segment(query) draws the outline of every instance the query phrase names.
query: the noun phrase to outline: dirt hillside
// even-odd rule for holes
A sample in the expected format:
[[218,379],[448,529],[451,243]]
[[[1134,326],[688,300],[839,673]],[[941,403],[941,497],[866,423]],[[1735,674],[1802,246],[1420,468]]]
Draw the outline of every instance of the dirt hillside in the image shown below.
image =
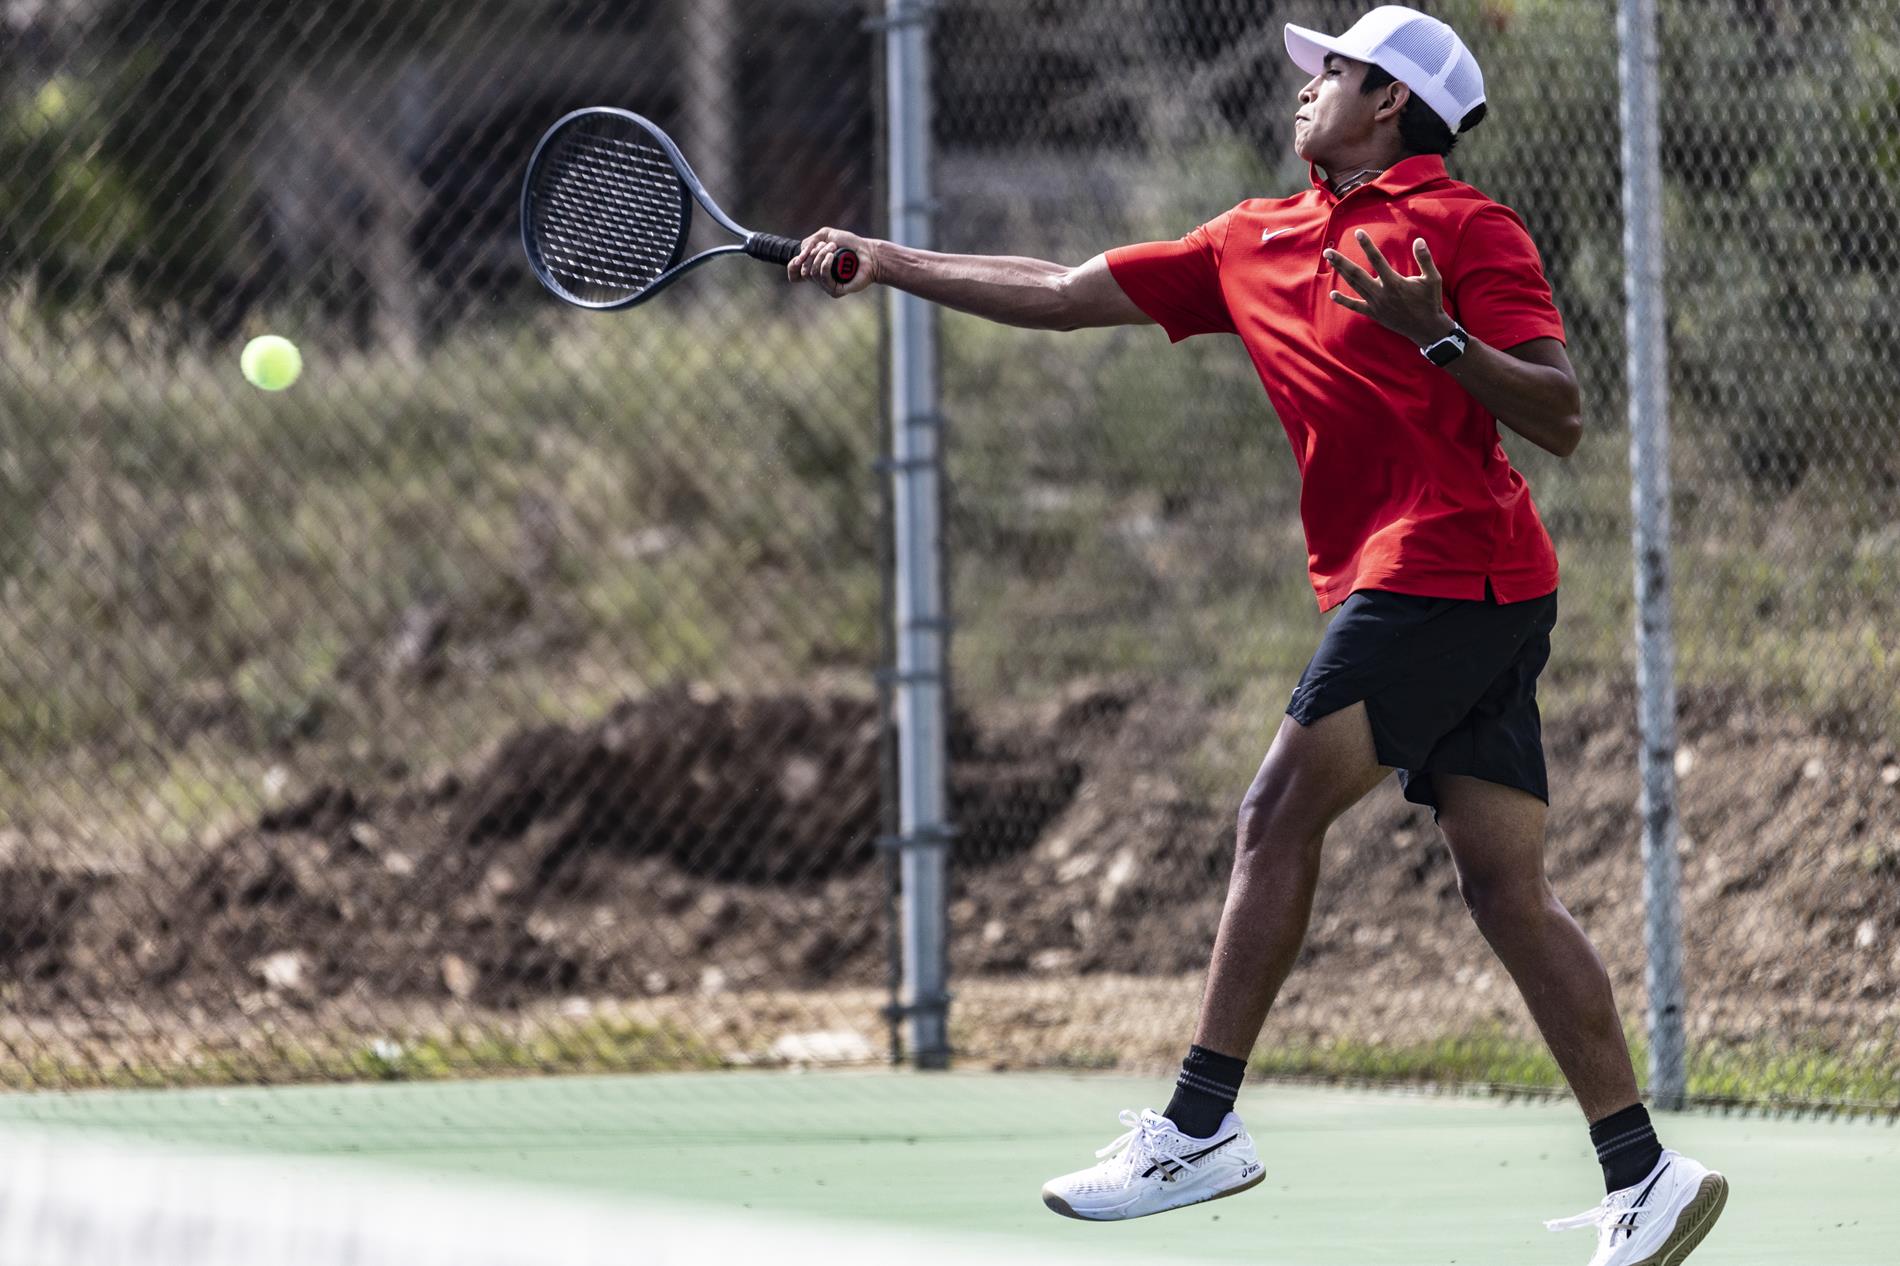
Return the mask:
[[[175,1013],[431,999],[506,1011],[567,998],[687,998],[740,990],[873,986],[885,978],[886,866],[878,842],[879,726],[869,703],[837,697],[730,698],[684,691],[624,704],[594,727],[528,729],[501,743],[479,767],[389,787],[324,786],[220,843],[194,872],[75,873],[16,856],[0,876],[0,963],[16,1013],[48,1015],[126,1005]],[[1208,707],[1165,691],[1097,688],[988,724],[959,717],[953,739],[957,823],[952,959],[959,978],[1174,977],[1200,969],[1210,948],[1230,853],[1231,806],[1191,796],[1171,774],[1207,730]],[[1893,751],[1871,751],[1807,731],[1734,697],[1694,696],[1684,711],[1685,914],[1698,1025],[1882,1040],[1900,1015],[1900,765]],[[1475,1021],[1517,1022],[1522,1010],[1463,915],[1452,869],[1428,817],[1386,789],[1336,828],[1306,959],[1286,994],[1288,1023],[1382,1037],[1462,1031]],[[1629,1008],[1640,998],[1641,889],[1630,708],[1622,702],[1569,712],[1548,725],[1555,799],[1549,866],[1559,892],[1602,943]]]

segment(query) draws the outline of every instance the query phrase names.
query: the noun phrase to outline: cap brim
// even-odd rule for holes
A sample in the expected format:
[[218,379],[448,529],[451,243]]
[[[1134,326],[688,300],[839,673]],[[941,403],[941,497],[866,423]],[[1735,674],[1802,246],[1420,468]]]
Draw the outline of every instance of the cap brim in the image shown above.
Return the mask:
[[1318,76],[1324,69],[1326,55],[1333,54],[1355,60],[1341,46],[1339,41],[1323,33],[1289,23],[1285,27],[1284,34],[1286,49],[1292,61],[1308,74]]

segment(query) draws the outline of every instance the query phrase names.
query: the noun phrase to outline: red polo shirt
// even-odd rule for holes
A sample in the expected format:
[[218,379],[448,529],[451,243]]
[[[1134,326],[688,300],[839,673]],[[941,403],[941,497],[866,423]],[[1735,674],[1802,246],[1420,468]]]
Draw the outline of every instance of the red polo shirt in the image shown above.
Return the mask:
[[1488,583],[1501,603],[1539,598],[1558,587],[1557,557],[1522,476],[1508,463],[1494,418],[1446,372],[1428,363],[1409,340],[1329,300],[1331,289],[1356,294],[1322,257],[1329,246],[1369,268],[1354,232],[1363,228],[1399,272],[1417,274],[1411,243],[1423,237],[1444,280],[1446,309],[1475,337],[1498,349],[1565,334],[1535,247],[1515,213],[1448,175],[1441,157],[1420,156],[1400,162],[1369,183],[1338,199],[1315,176],[1313,188],[1288,199],[1248,201],[1177,241],[1125,247],[1108,253],[1109,268],[1132,300],[1176,341],[1203,333],[1239,334],[1291,442],[1302,479],[1301,512],[1309,549],[1309,571],[1323,610],[1363,588],[1432,597],[1482,599]]

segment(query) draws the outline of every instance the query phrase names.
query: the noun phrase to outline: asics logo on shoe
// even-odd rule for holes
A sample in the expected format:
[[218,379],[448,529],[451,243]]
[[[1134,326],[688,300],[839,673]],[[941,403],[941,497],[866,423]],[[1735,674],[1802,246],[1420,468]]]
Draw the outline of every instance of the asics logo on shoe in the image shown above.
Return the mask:
[[1595,1230],[1598,1245],[1591,1266],[1656,1266],[1662,1262],[1677,1266],[1705,1239],[1727,1201],[1728,1181],[1720,1174],[1667,1150],[1657,1168],[1643,1182],[1608,1193],[1596,1208],[1580,1215],[1545,1222],[1550,1231]]
[[1173,1180],[1184,1167],[1179,1162],[1191,1162],[1206,1156],[1234,1141],[1238,1137],[1236,1133],[1199,1151],[1176,1158],[1166,1158],[1149,1167],[1141,1176],[1146,1177],[1153,1175],[1157,1170],[1163,1170],[1163,1180]]
[[1670,1166],[1665,1163],[1657,1172],[1648,1184],[1632,1203],[1630,1210],[1623,1218],[1618,1225],[1625,1239],[1633,1237],[1637,1229],[1636,1224],[1639,1210],[1645,1205],[1650,1195]]

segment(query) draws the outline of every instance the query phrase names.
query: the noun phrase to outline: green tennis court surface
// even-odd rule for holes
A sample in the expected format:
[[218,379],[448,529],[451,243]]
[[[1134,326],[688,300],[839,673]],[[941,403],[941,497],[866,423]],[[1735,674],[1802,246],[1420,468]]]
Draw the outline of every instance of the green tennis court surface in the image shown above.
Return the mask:
[[[1069,1258],[1270,1263],[1304,1266],[1341,1263],[1578,1264],[1589,1258],[1590,1235],[1548,1235],[1540,1220],[1584,1210],[1602,1194],[1580,1122],[1570,1106],[1271,1086],[1251,1087],[1241,1102],[1270,1171],[1267,1184],[1243,1197],[1125,1225],[1078,1224],[1048,1214],[1037,1199],[1043,1178],[1081,1165],[1116,1134],[1115,1109],[1157,1102],[1164,1084],[1154,1079],[1055,1076],[726,1073],[633,1078],[17,1097],[0,1099],[0,1133],[13,1129],[329,1161],[363,1173],[491,1182],[648,1208],[682,1203],[688,1217],[717,1220],[721,1209],[751,1209],[753,1219],[795,1216],[837,1226],[846,1261],[851,1229],[902,1228],[947,1243]],[[1900,1232],[1900,1130],[1884,1123],[1691,1116],[1662,1118],[1664,1140],[1729,1173],[1735,1192],[1721,1226],[1695,1258],[1696,1263],[1893,1263]]]

